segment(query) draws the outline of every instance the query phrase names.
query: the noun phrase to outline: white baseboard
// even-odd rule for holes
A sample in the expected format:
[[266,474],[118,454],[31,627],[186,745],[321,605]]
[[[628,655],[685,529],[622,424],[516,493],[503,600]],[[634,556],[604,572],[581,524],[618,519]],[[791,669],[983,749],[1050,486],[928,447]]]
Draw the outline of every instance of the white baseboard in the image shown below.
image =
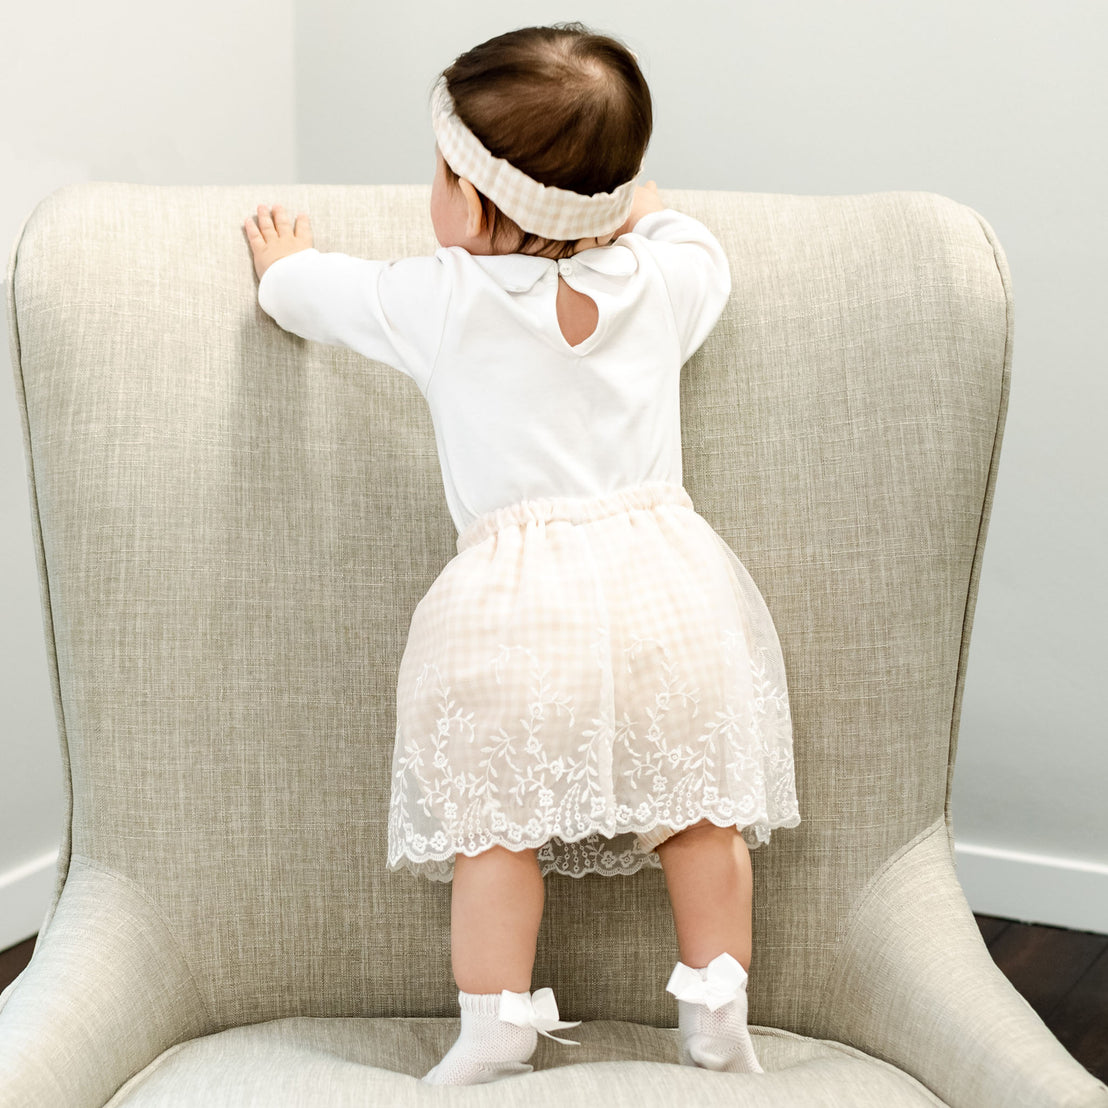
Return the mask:
[[974,912],[1023,922],[1108,934],[1108,865],[961,843],[955,843],[955,860],[958,878]]
[[0,950],[6,950],[37,934],[46,916],[54,891],[58,852],[55,850],[0,874]]

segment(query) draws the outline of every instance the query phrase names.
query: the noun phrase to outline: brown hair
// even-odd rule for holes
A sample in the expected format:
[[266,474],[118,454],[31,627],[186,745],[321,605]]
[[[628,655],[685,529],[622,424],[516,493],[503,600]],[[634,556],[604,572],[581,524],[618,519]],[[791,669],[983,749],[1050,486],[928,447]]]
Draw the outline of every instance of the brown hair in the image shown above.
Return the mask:
[[[459,118],[493,155],[504,159],[538,182],[587,195],[611,191],[636,176],[653,128],[650,92],[633,54],[617,39],[592,32],[578,22],[544,27],[527,27],[492,38],[460,56],[443,72]],[[556,258],[572,255],[576,241],[558,242],[525,232],[479,192],[494,242],[515,242],[515,252],[533,252]],[[445,164],[447,182],[455,186],[459,176]]]

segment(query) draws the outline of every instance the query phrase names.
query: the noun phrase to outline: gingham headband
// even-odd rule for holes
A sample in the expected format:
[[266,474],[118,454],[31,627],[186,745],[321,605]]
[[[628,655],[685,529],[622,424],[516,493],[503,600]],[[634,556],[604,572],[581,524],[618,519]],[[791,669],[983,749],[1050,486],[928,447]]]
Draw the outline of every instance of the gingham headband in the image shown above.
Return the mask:
[[537,182],[504,159],[494,156],[456,115],[445,77],[440,77],[433,90],[431,103],[432,125],[443,158],[455,173],[468,180],[524,231],[555,240],[564,241],[603,235],[620,227],[630,215],[636,184],[634,177],[609,193],[599,193],[589,196]]

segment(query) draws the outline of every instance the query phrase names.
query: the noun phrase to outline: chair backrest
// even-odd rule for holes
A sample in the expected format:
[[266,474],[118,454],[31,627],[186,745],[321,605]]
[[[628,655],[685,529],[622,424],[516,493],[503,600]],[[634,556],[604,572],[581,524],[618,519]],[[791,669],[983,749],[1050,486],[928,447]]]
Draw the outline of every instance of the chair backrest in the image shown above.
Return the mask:
[[[456,1015],[449,946],[450,888],[384,868],[397,669],[413,607],[455,551],[429,414],[415,384],[394,369],[284,334],[260,309],[242,223],[261,197],[311,211],[319,248],[379,258],[432,251],[427,187],[167,187],[86,183],[52,193],[25,222],[9,271],[16,387],[23,404],[49,647],[70,803],[57,883],[94,873],[101,903],[141,904],[172,939],[217,1026],[297,1015]],[[899,848],[945,816],[972,614],[1007,398],[1012,310],[1006,262],[990,228],[971,208],[924,191],[817,197],[674,190],[665,199],[711,226],[731,256],[734,292],[720,324],[682,373],[684,480],[695,504],[748,566],[774,616],[789,673],[802,823],[757,851],[752,1021],[802,1029],[858,891]],[[676,1011],[662,987],[678,954],[662,872],[648,868],[629,878],[550,876],[533,987],[551,986],[573,1016],[672,1024]]]

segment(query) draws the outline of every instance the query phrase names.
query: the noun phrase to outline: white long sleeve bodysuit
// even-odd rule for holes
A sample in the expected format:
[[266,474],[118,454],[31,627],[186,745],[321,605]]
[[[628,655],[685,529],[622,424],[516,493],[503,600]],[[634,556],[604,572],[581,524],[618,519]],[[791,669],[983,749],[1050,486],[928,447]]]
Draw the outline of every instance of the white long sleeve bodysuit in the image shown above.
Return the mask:
[[[284,329],[309,340],[344,346],[399,370],[413,379],[430,406],[448,507],[459,533],[480,514],[526,498],[599,495],[651,480],[682,483],[679,395],[680,367],[703,342],[720,316],[732,287],[726,255],[707,227],[691,217],[667,208],[640,218],[633,230],[609,246],[585,250],[562,262],[520,254],[477,256],[459,247],[440,248],[432,255],[380,262],[310,249],[281,258],[265,271],[258,289],[259,305]],[[595,301],[600,319],[594,333],[573,347],[560,332],[555,307],[558,275]]]

